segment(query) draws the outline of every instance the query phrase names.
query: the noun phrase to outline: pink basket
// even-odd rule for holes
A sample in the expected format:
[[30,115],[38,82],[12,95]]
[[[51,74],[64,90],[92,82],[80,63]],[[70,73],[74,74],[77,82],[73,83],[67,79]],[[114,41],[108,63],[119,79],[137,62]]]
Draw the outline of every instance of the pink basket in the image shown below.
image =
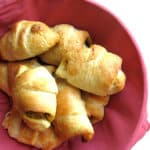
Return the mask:
[[[81,141],[79,137],[71,140],[62,145],[58,150],[111,150],[129,150],[146,132],[149,128],[149,124],[146,119],[147,119],[147,113],[146,109],[147,101],[147,83],[146,72],[142,57],[136,44],[133,38],[119,20],[107,10],[98,4],[81,0],[21,0],[0,0],[0,35],[1,35],[8,30],[10,24],[18,20],[24,19],[33,20],[39,20],[44,22],[51,26],[62,23],[66,23],[74,25],[78,28],[88,30],[93,40],[93,43],[101,44],[109,50],[119,55],[123,58],[123,69],[127,77],[127,81],[125,89],[122,92],[111,97],[111,101],[105,110],[105,116],[103,121],[99,123],[94,126],[95,130],[95,135],[92,141],[86,143]],[[4,130],[0,125],[0,149],[10,150],[30,150],[34,148],[18,143],[9,137],[6,130]],[[0,124],[5,114],[9,108],[9,102],[7,97],[2,93],[0,93]]]

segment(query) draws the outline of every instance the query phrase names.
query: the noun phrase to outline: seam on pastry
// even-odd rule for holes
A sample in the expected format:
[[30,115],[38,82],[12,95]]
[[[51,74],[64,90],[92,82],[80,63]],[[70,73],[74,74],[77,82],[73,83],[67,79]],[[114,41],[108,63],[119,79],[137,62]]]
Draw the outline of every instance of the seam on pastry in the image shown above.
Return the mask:
[[31,33],[30,32],[31,26],[29,25],[28,24],[26,28],[23,27],[21,31],[20,30],[20,35],[18,41],[19,43],[20,41],[20,43],[23,47],[24,51],[26,51],[28,55],[32,55],[33,53],[31,52],[33,51],[29,49],[31,48],[26,45],[29,45],[30,41],[29,43],[28,40],[30,38],[28,38]]
[[[42,45],[47,45],[47,47],[49,47],[49,45],[48,41],[44,35],[43,36],[43,32],[42,35],[40,31],[38,34],[42,37],[43,38],[41,38],[43,43],[46,43]],[[49,30],[51,30],[50,27]],[[53,32],[52,30],[51,32]],[[49,49],[50,48],[48,48],[48,49]]]
[[[21,88],[23,86],[19,87],[16,88],[24,91],[29,91],[29,89],[31,93],[32,92],[38,93],[39,92],[44,94],[45,93],[52,95],[51,94],[57,95],[56,94],[56,93],[52,91],[50,91],[42,90],[44,91],[32,88],[28,89],[30,88],[25,87]],[[15,91],[17,89],[12,90]]]
[[31,43],[27,40],[29,40],[30,33],[31,35],[30,29],[31,31],[31,26],[30,26],[24,30],[24,34],[23,38],[24,36],[24,41],[23,45],[25,49],[25,50],[29,55],[33,55],[32,50],[30,50],[29,43]]
[[[17,49],[18,45],[19,33],[21,27],[21,23],[18,23],[16,28],[15,26],[15,31],[10,31],[11,32],[15,32],[16,31],[17,32],[13,34],[15,34],[14,41],[14,49]],[[10,32],[9,34],[11,34]]]

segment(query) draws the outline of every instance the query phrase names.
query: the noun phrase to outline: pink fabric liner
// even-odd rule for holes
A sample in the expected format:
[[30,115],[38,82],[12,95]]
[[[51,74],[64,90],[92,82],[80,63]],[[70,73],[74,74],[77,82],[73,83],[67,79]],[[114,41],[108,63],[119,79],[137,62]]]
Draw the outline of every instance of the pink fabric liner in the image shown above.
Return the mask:
[[[33,20],[37,20],[42,21],[46,23],[51,26],[62,23],[66,23],[74,25],[78,28],[88,30],[93,40],[93,43],[98,43],[104,46],[109,50],[119,55],[123,58],[123,69],[127,76],[127,82],[124,90],[117,94],[112,96],[109,104],[105,110],[105,117],[103,121],[99,123],[94,126],[95,130],[95,134],[94,139],[87,143],[81,141],[80,137],[75,138],[67,142],[60,146],[59,150],[84,150],[82,149],[91,150],[129,150],[148,130],[150,126],[147,120],[147,113],[146,109],[147,101],[147,82],[146,71],[144,63],[141,54],[137,45],[134,39],[118,18],[111,13],[105,8],[97,4],[90,1],[78,0],[50,0],[52,1],[46,0],[42,1],[38,0],[0,0],[0,35],[2,35],[9,29],[9,25],[18,20],[24,19]],[[29,146],[22,144],[18,143],[14,140],[9,137],[6,130],[4,130],[0,125],[0,149],[11,150],[27,150],[36,149]],[[5,113],[9,110],[10,106],[8,97],[1,92],[0,95],[0,123],[1,123]]]

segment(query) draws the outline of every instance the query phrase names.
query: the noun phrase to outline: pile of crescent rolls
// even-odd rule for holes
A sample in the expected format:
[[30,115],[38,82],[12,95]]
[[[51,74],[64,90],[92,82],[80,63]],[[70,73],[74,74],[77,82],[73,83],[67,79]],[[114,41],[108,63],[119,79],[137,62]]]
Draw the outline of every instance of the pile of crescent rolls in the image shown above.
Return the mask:
[[125,85],[126,77],[121,67],[122,63],[122,57],[107,51],[104,47],[92,43],[91,37],[87,31],[80,30],[69,24],[61,24],[50,27],[43,22],[35,21],[21,20],[11,25],[11,28],[0,39],[0,89],[8,95],[12,101],[12,107],[6,114],[2,124],[3,127],[8,130],[9,136],[22,143],[30,145],[43,150],[51,150],[59,146],[69,139],[80,135],[86,142],[93,138],[94,134],[93,124],[100,122],[104,116],[104,108],[108,103],[111,95],[115,94],[123,90]]

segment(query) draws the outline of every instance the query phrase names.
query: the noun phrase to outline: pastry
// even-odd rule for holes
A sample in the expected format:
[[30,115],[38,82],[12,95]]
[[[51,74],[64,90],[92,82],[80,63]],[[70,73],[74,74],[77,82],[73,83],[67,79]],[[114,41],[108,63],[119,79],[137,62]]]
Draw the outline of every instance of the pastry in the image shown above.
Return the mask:
[[[18,75],[29,68],[34,68],[40,65],[36,60],[37,59],[32,59],[32,60],[17,62],[2,62],[1,60],[0,65],[0,89],[8,95],[11,96],[11,87],[13,87],[15,80],[16,76]],[[20,66],[22,66],[21,70],[20,67]]]
[[67,82],[76,87],[88,92],[101,96],[105,96],[114,94],[120,91],[124,88],[126,78],[125,75],[121,69],[122,59],[117,55],[107,51],[104,47],[102,47],[99,45],[93,45],[89,48],[85,48],[83,49],[78,53],[75,52],[70,55],[66,56],[61,62],[57,69],[56,70],[56,75],[61,78],[65,79]]
[[93,124],[97,123],[103,120],[104,116],[104,111],[105,107],[108,103],[110,98],[110,96],[98,96],[90,93],[84,92],[82,92],[82,98],[85,102],[85,106],[86,108],[87,114],[89,118],[92,123]]
[[91,44],[91,40],[90,36],[88,32],[83,30],[79,30],[73,26],[68,24],[62,24],[54,26],[54,31],[58,33],[60,38],[58,44],[57,44],[48,51],[41,55],[40,57],[42,61],[47,63],[50,64],[55,65],[59,65],[59,64],[64,56],[68,55],[66,54],[68,53],[76,51],[79,51],[84,48],[82,47],[87,47]]
[[[10,97],[12,97],[13,103],[13,107],[21,114],[24,121],[30,128],[41,131],[46,129],[50,127],[52,120],[54,120],[55,115],[56,111],[56,95],[58,91],[56,83],[54,78],[51,74],[51,72],[54,68],[50,66],[44,67],[37,63],[35,59],[30,61],[18,62],[3,64],[5,63],[0,63],[0,66],[3,66],[4,68],[1,75],[0,75],[4,82],[0,84],[0,88],[5,92],[9,94]],[[49,71],[46,69],[47,67]],[[7,76],[3,75],[7,74]]]
[[57,86],[55,82],[55,80],[49,72],[42,66],[40,66],[35,68],[27,70],[17,77],[13,86],[12,91],[12,95],[14,106],[22,115],[25,122],[30,128],[38,130],[44,130],[45,128],[49,128],[51,124],[50,124],[52,120],[54,120],[55,115],[56,111],[56,102]]
[[82,136],[86,141],[91,140],[94,134],[94,130],[90,121],[88,118],[85,107],[85,103],[84,102],[81,98],[81,95],[80,90],[70,85],[69,84],[62,80],[57,80],[58,87],[59,91],[57,97],[57,107],[56,116],[54,122],[54,126],[56,130],[57,133],[61,136],[66,139],[68,139],[72,138],[76,136]]
[[9,136],[15,139],[19,142],[26,144],[31,145],[37,148],[44,150],[51,150],[57,147],[63,143],[65,141],[59,137],[55,132],[53,128],[54,127],[51,127],[43,131],[41,131],[33,130],[26,125],[23,121],[19,113],[14,109],[11,110],[11,111],[6,114],[2,124],[4,128],[8,130],[8,132]]
[[21,60],[34,57],[43,53],[47,51],[57,43],[59,39],[59,35],[55,32],[54,32],[52,28],[49,27],[45,24],[41,22],[37,21],[31,21],[23,20],[15,23],[11,26],[10,30],[3,35],[0,40],[0,53],[1,59],[10,61]]

